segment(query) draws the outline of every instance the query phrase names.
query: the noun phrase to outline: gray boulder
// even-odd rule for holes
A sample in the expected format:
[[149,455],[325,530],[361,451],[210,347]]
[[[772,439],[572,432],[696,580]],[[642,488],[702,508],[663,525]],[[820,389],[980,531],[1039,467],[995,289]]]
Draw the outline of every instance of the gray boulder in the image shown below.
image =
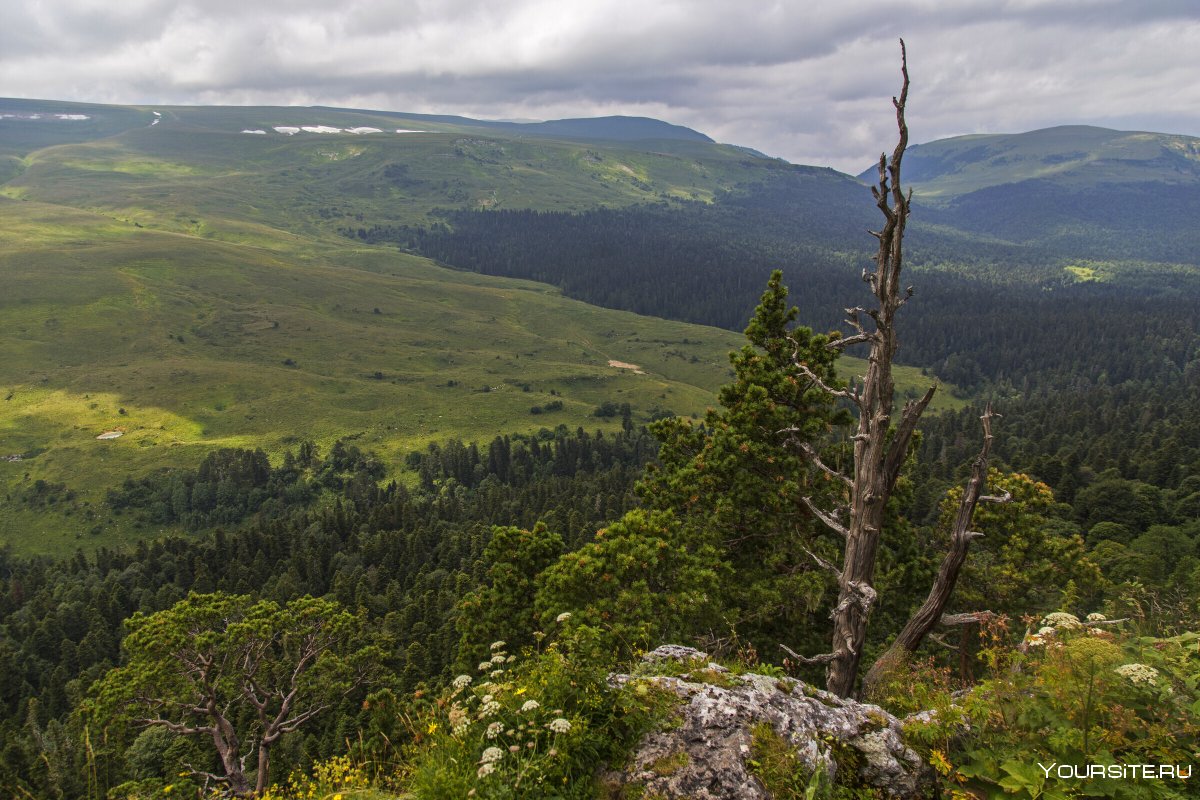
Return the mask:
[[609,684],[615,688],[640,680],[679,697],[678,723],[644,736],[624,769],[605,775],[611,789],[640,787],[643,797],[686,798],[693,800],[768,800],[772,797],[749,769],[755,728],[762,736],[766,726],[793,749],[802,773],[824,772],[830,785],[834,782],[874,789],[884,798],[921,798],[935,794],[934,772],[902,741],[900,721],[877,706],[843,699],[799,681],[754,674],[735,675],[708,660],[706,653],[677,645],[665,645],[646,655],[639,675],[610,674]]

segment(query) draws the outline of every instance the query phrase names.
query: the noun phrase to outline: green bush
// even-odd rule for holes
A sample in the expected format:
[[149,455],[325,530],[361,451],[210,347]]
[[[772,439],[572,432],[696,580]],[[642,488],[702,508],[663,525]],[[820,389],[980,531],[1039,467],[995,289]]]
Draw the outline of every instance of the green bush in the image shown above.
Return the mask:
[[606,686],[606,661],[596,630],[580,626],[563,640],[521,659],[507,652],[505,642],[494,642],[490,657],[479,664],[473,674],[461,674],[425,712],[415,718],[405,790],[421,800],[471,797],[498,800],[505,798],[595,798],[597,766],[618,761],[639,737],[664,715],[674,698],[641,685],[616,691]]

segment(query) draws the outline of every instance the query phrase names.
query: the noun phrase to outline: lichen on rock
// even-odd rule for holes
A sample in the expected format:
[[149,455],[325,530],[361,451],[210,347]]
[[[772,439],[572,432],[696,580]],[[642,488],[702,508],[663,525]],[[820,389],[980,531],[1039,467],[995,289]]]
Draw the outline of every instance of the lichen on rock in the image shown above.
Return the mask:
[[[822,770],[830,782],[876,789],[881,797],[901,799],[929,796],[933,787],[933,772],[902,739],[900,721],[877,706],[846,700],[804,683],[756,674],[723,674],[719,686],[702,679],[702,673],[711,673],[707,653],[677,645],[665,645],[646,655],[640,675],[610,674],[608,683],[615,689],[642,680],[679,698],[678,724],[644,735],[623,769],[605,775],[610,787],[640,787],[644,796],[706,800],[770,800],[771,795],[751,772],[752,729],[764,723],[795,749],[798,763],[807,774]],[[696,674],[655,674],[654,665],[666,666],[670,663],[702,665]]]

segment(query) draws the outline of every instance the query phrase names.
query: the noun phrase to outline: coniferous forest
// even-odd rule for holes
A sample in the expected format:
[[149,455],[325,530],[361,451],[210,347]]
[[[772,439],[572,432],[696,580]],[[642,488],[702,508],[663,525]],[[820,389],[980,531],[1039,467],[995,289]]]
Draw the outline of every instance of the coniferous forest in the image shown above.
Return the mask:
[[[202,798],[637,798],[695,765],[686,751],[639,762],[638,749],[692,724],[679,693],[757,692],[865,715],[858,737],[906,752],[921,794],[898,794],[870,757],[840,738],[761,723],[729,739],[759,798],[1112,798],[1178,800],[1196,796],[1200,735],[1200,287],[1189,230],[1142,241],[1139,225],[1184,225],[1195,198],[1176,187],[1142,203],[1143,184],[1096,218],[1078,193],[987,190],[943,203],[904,193],[906,66],[894,153],[881,162],[873,209],[863,185],[835,172],[718,150],[712,163],[730,171],[701,198],[657,191],[648,172],[617,187],[587,172],[606,200],[571,210],[449,202],[484,190],[466,181],[517,157],[598,170],[616,156],[678,169],[680,148],[529,140],[453,121],[423,156],[462,168],[453,180],[391,163],[394,151],[306,151],[308,192],[271,222],[292,236],[308,235],[343,262],[313,265],[292,241],[271,252],[271,271],[312,289],[303,316],[272,296],[215,311],[178,286],[151,302],[165,256],[120,265],[147,320],[158,305],[195,310],[195,327],[154,330],[160,346],[172,385],[205,384],[244,346],[252,380],[137,428],[123,404],[115,427],[86,442],[138,436],[146,452],[189,424],[206,445],[163,467],[161,453],[190,443],[178,437],[85,504],[67,481],[14,477],[5,501],[28,521],[43,511],[139,534],[131,545],[99,538],[65,557],[0,544],[0,788],[7,796],[58,800]],[[556,324],[606,308],[742,332],[707,410],[678,414],[668,408],[696,386],[621,360],[616,325],[632,314],[536,337],[510,319],[567,303],[544,283],[576,301]],[[286,449],[259,447],[230,428],[311,400],[316,386],[354,423],[330,443],[325,419],[288,432]],[[323,322],[344,338],[299,360],[262,344],[282,321],[291,348]],[[62,321],[20,318],[23,348],[53,342]],[[259,246],[260,228],[230,226],[212,252]],[[357,394],[355,381],[412,401],[378,424],[379,394]],[[454,291],[391,310],[403,288],[446,283]],[[384,369],[387,324],[406,325],[405,358]],[[296,186],[294,166],[271,162],[264,185]],[[284,399],[251,408],[252,382],[273,386]],[[417,418],[405,453],[383,434]],[[224,290],[236,295],[253,283],[238,261]],[[488,435],[466,437],[438,412],[466,404],[459,425]],[[358,293],[316,312],[329,290],[359,283]],[[1042,764],[1104,768],[1082,782]],[[437,192],[428,209],[395,211],[420,191]],[[700,357],[669,349],[663,358],[707,370]],[[892,378],[893,358],[930,385]],[[477,388],[460,386],[457,359],[468,360]],[[40,446],[7,457],[20,466],[47,454]],[[208,248],[211,231],[190,217],[186,229]],[[336,192],[316,179],[342,160]],[[494,399],[517,397],[519,425]],[[469,323],[450,309],[485,305]],[[945,411],[929,405],[937,392],[954,395]],[[524,293],[542,305],[498,305]]]

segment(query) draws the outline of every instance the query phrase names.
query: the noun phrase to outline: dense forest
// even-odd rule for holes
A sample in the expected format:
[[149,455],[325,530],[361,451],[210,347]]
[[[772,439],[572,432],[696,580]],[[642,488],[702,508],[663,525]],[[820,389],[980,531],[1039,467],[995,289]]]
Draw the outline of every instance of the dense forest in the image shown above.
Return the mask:
[[[766,182],[723,195],[715,203],[673,203],[575,213],[507,210],[444,212],[445,223],[426,228],[376,226],[342,231],[363,241],[393,243],[460,269],[547,282],[586,302],[640,313],[740,330],[756,304],[766,274],[781,267],[806,325],[820,331],[844,328],[842,309],[861,302],[859,272],[869,264],[866,252],[849,248],[872,223],[863,187],[822,170],[795,167]],[[1081,384],[1111,386],[1131,381],[1177,381],[1195,361],[1200,342],[1200,318],[1195,303],[1200,281],[1186,272],[1146,272],[1144,266],[1128,265],[1117,282],[1075,282],[1063,267],[1080,263],[1070,248],[956,236],[933,224],[920,225],[930,210],[917,205],[911,255],[919,301],[907,307],[900,362],[921,366],[965,391],[1064,390]]]
[[[760,333],[732,361],[737,379],[721,393],[721,407],[698,424],[672,418],[612,435],[562,429],[477,443],[451,441],[409,454],[412,483],[380,485],[380,463],[351,445],[339,443],[325,456],[306,443],[273,466],[260,451],[215,451],[195,470],[169,470],[127,483],[108,498],[114,511],[183,524],[204,532],[61,561],[0,552],[0,666],[5,674],[0,782],[36,797],[100,797],[112,787],[143,797],[200,785],[176,772],[213,757],[201,740],[102,722],[93,685],[120,663],[123,632],[217,591],[287,604],[315,595],[356,611],[379,651],[382,670],[277,747],[271,773],[281,781],[294,770],[328,779],[329,760],[349,754],[359,781],[383,781],[404,763],[421,780],[449,781],[448,773],[424,759],[417,717],[441,713],[427,702],[452,676],[489,655],[487,641],[502,639],[515,654],[529,648],[568,611],[559,636],[564,652],[585,640],[590,666],[609,664],[665,637],[701,642],[716,654],[753,664],[772,659],[780,641],[815,650],[826,633],[830,577],[805,562],[804,547],[827,551],[831,543],[795,505],[793,493],[806,479],[801,459],[781,448],[773,427],[796,409],[841,426],[844,412],[813,407],[759,356],[778,348],[760,332],[771,302],[778,328],[781,297],[766,295],[758,313]],[[1133,619],[1132,632],[1167,643],[1200,626],[1200,430],[1190,410],[1198,373],[1162,361],[1151,374],[1065,392],[1031,389],[1002,406],[992,481],[1020,497],[1018,508],[991,516],[957,594],[957,610],[985,607],[1011,621],[1019,642],[1021,620],[1053,612],[1098,612]],[[881,556],[871,652],[878,652],[924,591],[941,555],[945,490],[957,484],[978,442],[978,407],[928,420],[890,513],[894,529]],[[995,649],[964,632],[961,656],[931,655],[947,690],[986,674]],[[1146,733],[1175,725],[1175,744],[1156,752],[1176,756],[1196,730],[1196,717],[1160,718],[1148,711],[1128,724]],[[1196,665],[1184,655],[1173,673],[1157,661],[1159,673],[1182,691]],[[1010,748],[1031,747],[1017,726],[1008,730]],[[784,393],[765,405],[755,386]],[[819,669],[800,668],[797,675],[819,683]],[[1048,699],[1023,713],[1054,713]],[[1175,702],[1150,709],[1183,715]],[[958,750],[964,770],[977,756]]]
[[[705,662],[688,668],[718,682],[747,675],[834,703],[855,695],[905,719],[907,741],[950,797],[1186,799],[1195,784],[1100,779],[1085,787],[1038,772],[1036,764],[1185,764],[1195,761],[1200,725],[1200,287],[1192,271],[1128,263],[1096,280],[1075,258],[1104,258],[1107,239],[1070,232],[1020,245],[954,231],[992,206],[934,208],[912,235],[914,302],[903,309],[898,359],[952,384],[967,406],[915,422],[927,399],[899,398],[899,413],[877,409],[876,440],[894,477],[863,489],[879,513],[867,582],[848,582],[836,567],[849,549],[834,520],[856,484],[844,478],[870,434],[854,433],[856,388],[838,380],[832,329],[854,337],[864,285],[880,286],[864,252],[845,246],[872,224],[862,186],[830,171],[777,165],[771,178],[702,203],[677,201],[577,213],[445,210],[432,226],[365,225],[340,234],[368,244],[392,244],[460,269],[543,281],[589,303],[745,331],[745,345],[729,355],[730,378],[707,413],[686,418],[608,400],[594,416],[622,423],[615,433],[561,427],[473,442],[447,438],[390,463],[344,439],[325,449],[307,441],[274,459],[261,449],[219,448],[196,465],[125,478],[105,495],[105,513],[187,532],[60,559],[0,549],[0,790],[37,799],[257,796],[261,798],[597,798],[602,765],[619,765],[644,732],[680,723],[670,699],[638,678],[608,680],[664,641],[703,647]],[[834,777],[803,773],[765,732],[752,743],[753,774],[778,797],[876,798],[851,761]],[[952,621],[899,661],[883,659],[958,547],[966,554],[936,622]],[[850,655],[884,667],[825,695],[836,653],[821,656],[846,612],[871,621]],[[71,490],[41,481],[16,500],[36,510]],[[993,219],[992,235],[1012,235],[1047,206]],[[960,520],[963,499],[986,484],[988,502]],[[1177,256],[1180,240],[1122,250]],[[553,420],[561,399],[530,408],[533,420]],[[881,340],[860,331],[854,354]]]

